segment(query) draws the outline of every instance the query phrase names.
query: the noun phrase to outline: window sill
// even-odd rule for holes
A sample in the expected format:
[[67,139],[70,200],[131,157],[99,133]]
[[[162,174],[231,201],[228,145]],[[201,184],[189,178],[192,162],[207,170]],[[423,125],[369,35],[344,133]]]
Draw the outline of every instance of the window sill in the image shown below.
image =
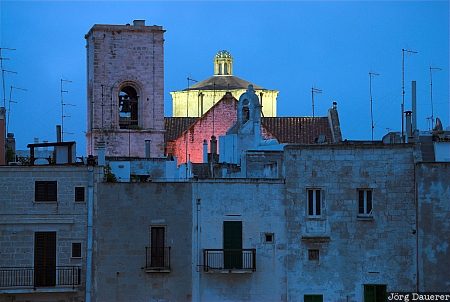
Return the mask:
[[37,204],[56,204],[59,202],[57,201],[35,201],[32,203]]
[[371,215],[366,215],[360,214],[358,215],[357,216],[357,220],[362,221],[373,221],[374,219],[375,218]]
[[307,216],[307,218],[306,216],[307,220],[316,221],[324,221],[326,220],[324,216]]

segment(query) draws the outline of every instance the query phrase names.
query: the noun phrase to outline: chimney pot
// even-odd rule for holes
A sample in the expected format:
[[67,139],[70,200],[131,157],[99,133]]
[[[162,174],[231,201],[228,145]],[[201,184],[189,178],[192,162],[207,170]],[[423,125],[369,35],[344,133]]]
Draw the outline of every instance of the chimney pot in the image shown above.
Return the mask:
[[133,20],[133,26],[145,26],[145,20]]

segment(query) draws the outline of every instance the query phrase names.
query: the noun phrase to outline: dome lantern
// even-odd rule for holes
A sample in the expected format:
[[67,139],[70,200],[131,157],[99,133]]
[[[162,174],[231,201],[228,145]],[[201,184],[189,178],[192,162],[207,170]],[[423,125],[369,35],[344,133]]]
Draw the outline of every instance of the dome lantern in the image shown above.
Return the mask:
[[214,75],[220,75],[218,76],[228,75],[232,75],[233,68],[232,63],[233,65],[233,59],[230,53],[226,50],[221,50],[215,55],[214,60]]

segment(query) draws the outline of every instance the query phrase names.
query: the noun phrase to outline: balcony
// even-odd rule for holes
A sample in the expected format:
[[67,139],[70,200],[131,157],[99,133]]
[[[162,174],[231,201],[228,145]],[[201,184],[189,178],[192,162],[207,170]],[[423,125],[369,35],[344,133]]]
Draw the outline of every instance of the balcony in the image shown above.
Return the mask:
[[31,289],[41,291],[66,291],[71,289],[73,290],[81,284],[81,268],[76,266],[57,266],[55,267],[40,268],[28,267],[0,267],[0,293],[9,292],[13,292],[17,290],[22,290]]
[[203,255],[204,269],[205,272],[232,273],[250,273],[256,271],[256,249],[204,249]]
[[151,273],[158,273],[156,272],[166,273],[170,272],[170,247],[146,247],[146,262],[144,268],[146,272]]

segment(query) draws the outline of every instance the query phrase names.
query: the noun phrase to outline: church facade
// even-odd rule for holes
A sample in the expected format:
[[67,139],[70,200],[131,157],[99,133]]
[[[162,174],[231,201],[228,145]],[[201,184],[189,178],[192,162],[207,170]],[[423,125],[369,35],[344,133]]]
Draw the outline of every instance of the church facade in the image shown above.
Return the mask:
[[[214,76],[196,83],[180,91],[171,92],[173,108],[173,117],[200,117],[204,114],[220,100],[228,91],[237,99],[245,92],[250,82],[233,75],[233,57],[228,51],[222,50],[217,53],[214,58]],[[254,84],[253,85],[261,103],[263,116],[268,117],[277,117],[277,99],[279,91],[265,88]]]

